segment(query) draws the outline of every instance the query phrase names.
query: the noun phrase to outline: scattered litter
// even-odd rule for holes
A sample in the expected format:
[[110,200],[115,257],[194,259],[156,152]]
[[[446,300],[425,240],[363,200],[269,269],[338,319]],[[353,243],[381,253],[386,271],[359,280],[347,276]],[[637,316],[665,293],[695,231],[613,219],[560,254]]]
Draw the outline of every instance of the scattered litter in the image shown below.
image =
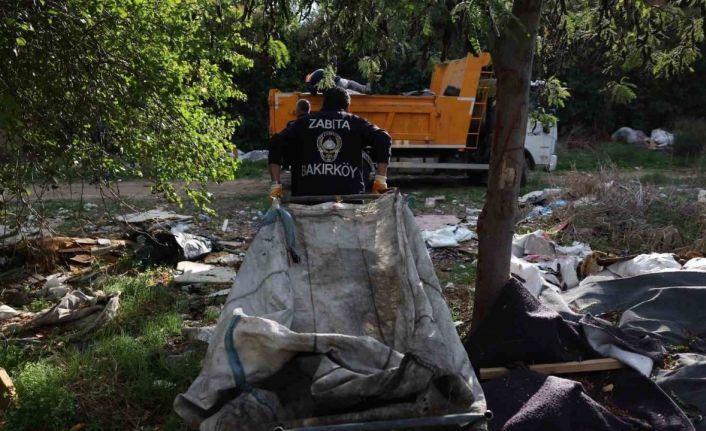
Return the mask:
[[477,225],[479,217],[483,209],[479,208],[474,208],[468,207],[465,209],[466,215],[466,222],[471,226],[475,228]]
[[477,238],[476,233],[463,226],[458,225],[456,226],[449,226],[434,230],[426,230],[422,231],[422,236],[425,242],[432,248],[449,247],[457,247],[462,242]]
[[68,276],[62,273],[58,273],[47,276],[45,283],[43,287],[45,290],[53,287],[57,287],[62,285],[68,280]]
[[574,241],[571,246],[561,246],[557,245],[556,250],[558,254],[566,256],[576,256],[583,259],[592,254],[592,250],[589,245],[576,241]]
[[697,202],[702,203],[706,203],[706,189],[700,189],[698,192]]
[[170,229],[177,243],[181,249],[183,257],[188,260],[195,259],[207,254],[213,250],[213,244],[210,239],[200,236],[183,232],[183,225]]
[[596,203],[598,199],[594,196],[584,196],[574,201],[573,202],[573,206],[574,208],[578,208],[586,206],[590,206]]
[[562,193],[562,189],[558,188],[548,188],[546,189],[533,191],[526,194],[517,199],[520,206],[524,206],[528,204],[538,204],[550,198],[557,197]]
[[446,200],[445,196],[435,196],[433,197],[427,197],[425,200],[425,207],[428,208],[432,208],[436,207],[437,203],[437,202]]
[[227,232],[228,225],[229,223],[229,219],[225,219],[223,222],[221,229],[222,232]]
[[225,252],[214,252],[216,253],[211,253],[205,256],[203,260],[205,264],[221,265],[232,266],[236,266],[242,262],[242,257],[236,254]]
[[265,160],[267,160],[269,155],[269,150],[255,150],[243,154],[239,156],[240,161],[255,162]]
[[627,127],[622,127],[619,129],[610,136],[613,141],[621,142],[629,144],[642,144],[647,139],[647,135],[643,131],[637,130]]
[[428,230],[436,230],[449,225],[457,225],[462,221],[454,215],[419,215],[415,217],[416,225],[423,231]]
[[227,289],[223,289],[206,295],[207,298],[213,298],[217,297],[226,296],[230,293],[231,289],[229,288]]
[[59,327],[64,331],[69,330],[76,331],[71,337],[79,337],[104,325],[110,321],[116,316],[119,306],[119,294],[98,297],[90,296],[79,290],[74,290],[64,296],[59,303],[45,310],[35,314],[30,320],[9,324],[2,328],[2,333],[24,333],[46,326]]
[[48,298],[57,300],[63,298],[70,290],[69,286],[63,285],[48,288],[42,292]]
[[154,209],[148,211],[137,213],[128,214],[118,217],[118,219],[127,223],[135,224],[156,221],[182,221],[191,220],[192,216],[181,215],[171,211],[167,211],[159,209]]
[[186,327],[182,328],[182,333],[187,339],[204,342],[205,343],[210,343],[212,339],[215,332],[215,325],[211,326],[199,327]]
[[90,211],[94,209],[98,208],[98,206],[97,204],[88,202],[84,204],[84,209],[88,211]]
[[532,204],[538,202],[540,202],[546,198],[543,190],[536,190],[538,191],[533,191],[526,194],[522,196],[517,200],[520,205]]
[[205,264],[187,261],[178,262],[177,270],[184,272],[174,278],[175,282],[180,284],[197,283],[223,283],[228,284],[232,283],[237,273],[232,269]]

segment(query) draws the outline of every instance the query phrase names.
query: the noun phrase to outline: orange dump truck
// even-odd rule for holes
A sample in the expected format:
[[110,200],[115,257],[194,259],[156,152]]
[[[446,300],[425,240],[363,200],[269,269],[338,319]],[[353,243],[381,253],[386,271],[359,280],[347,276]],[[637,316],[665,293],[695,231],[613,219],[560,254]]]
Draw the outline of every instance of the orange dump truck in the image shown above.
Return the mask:
[[[494,84],[490,54],[484,53],[479,56],[469,55],[465,58],[437,64],[433,72],[430,89],[433,95],[351,95],[350,111],[387,130],[393,139],[391,168],[459,169],[471,171],[484,171],[488,169],[489,146],[486,137],[489,131],[488,106]],[[322,106],[322,96],[296,92],[283,92],[272,88],[269,93],[269,131],[271,135],[284,129],[289,121],[295,119],[295,105],[299,99],[304,98],[310,101],[314,112]],[[531,149],[527,149],[528,166],[532,168],[539,164],[551,170],[556,164],[556,159],[553,155],[557,131],[539,132],[538,146],[542,147],[535,158]],[[532,136],[536,137],[538,132],[532,131]]]

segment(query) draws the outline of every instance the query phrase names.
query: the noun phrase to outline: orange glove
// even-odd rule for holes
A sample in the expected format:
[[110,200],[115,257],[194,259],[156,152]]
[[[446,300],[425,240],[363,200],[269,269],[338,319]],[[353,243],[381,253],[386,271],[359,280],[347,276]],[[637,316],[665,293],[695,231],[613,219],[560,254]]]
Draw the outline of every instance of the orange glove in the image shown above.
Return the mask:
[[385,193],[388,189],[388,187],[386,181],[387,180],[386,176],[379,175],[375,175],[375,179],[371,190],[373,194],[380,194]]
[[280,199],[284,196],[283,188],[282,184],[278,183],[273,183],[270,188],[269,197],[272,199],[276,198]]

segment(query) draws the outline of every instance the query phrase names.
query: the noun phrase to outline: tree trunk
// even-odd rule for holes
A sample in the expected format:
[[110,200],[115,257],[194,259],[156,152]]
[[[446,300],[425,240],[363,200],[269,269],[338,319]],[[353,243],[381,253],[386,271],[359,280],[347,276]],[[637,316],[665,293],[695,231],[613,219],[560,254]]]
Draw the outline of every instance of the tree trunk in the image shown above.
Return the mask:
[[514,0],[513,7],[514,20],[509,20],[501,35],[493,40],[492,58],[497,80],[495,128],[491,150],[489,177],[486,202],[478,221],[479,249],[478,258],[478,275],[476,283],[472,329],[477,329],[479,323],[493,305],[501,290],[509,279],[511,252],[520,182],[525,161],[524,148],[528,113],[529,95],[534,49],[543,0]]

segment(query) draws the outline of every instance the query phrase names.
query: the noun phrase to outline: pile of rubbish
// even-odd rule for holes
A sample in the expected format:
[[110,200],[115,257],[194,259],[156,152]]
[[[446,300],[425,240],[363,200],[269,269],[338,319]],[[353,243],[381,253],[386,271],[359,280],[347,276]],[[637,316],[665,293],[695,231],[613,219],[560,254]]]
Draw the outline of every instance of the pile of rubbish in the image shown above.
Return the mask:
[[637,130],[627,127],[622,127],[611,135],[612,141],[622,142],[627,144],[643,146],[651,150],[671,150],[674,144],[674,136],[673,134],[662,129],[653,129],[649,137],[642,130]]
[[[119,294],[106,294],[99,290],[101,285],[119,266],[124,255],[131,255],[144,264],[167,264],[176,268],[174,281],[183,291],[202,293],[201,306],[216,305],[225,298],[224,285],[232,285],[251,237],[224,220],[217,237],[194,221],[194,217],[157,209],[137,213],[120,215],[107,226],[96,227],[96,231],[109,232],[112,237],[79,237],[51,236],[48,231],[37,229],[5,236],[5,241],[0,248],[0,276],[6,282],[0,293],[0,334],[6,337],[20,337],[24,340],[40,340],[43,332],[66,333],[68,338],[81,338],[112,320],[119,309]],[[185,333],[194,334],[194,338],[201,340],[200,329],[186,328]],[[208,216],[201,214],[199,222],[211,221]],[[246,211],[242,210],[243,216],[253,223]],[[37,303],[44,307],[41,311],[29,311],[38,309]],[[199,325],[198,321],[189,321],[193,325]]]

